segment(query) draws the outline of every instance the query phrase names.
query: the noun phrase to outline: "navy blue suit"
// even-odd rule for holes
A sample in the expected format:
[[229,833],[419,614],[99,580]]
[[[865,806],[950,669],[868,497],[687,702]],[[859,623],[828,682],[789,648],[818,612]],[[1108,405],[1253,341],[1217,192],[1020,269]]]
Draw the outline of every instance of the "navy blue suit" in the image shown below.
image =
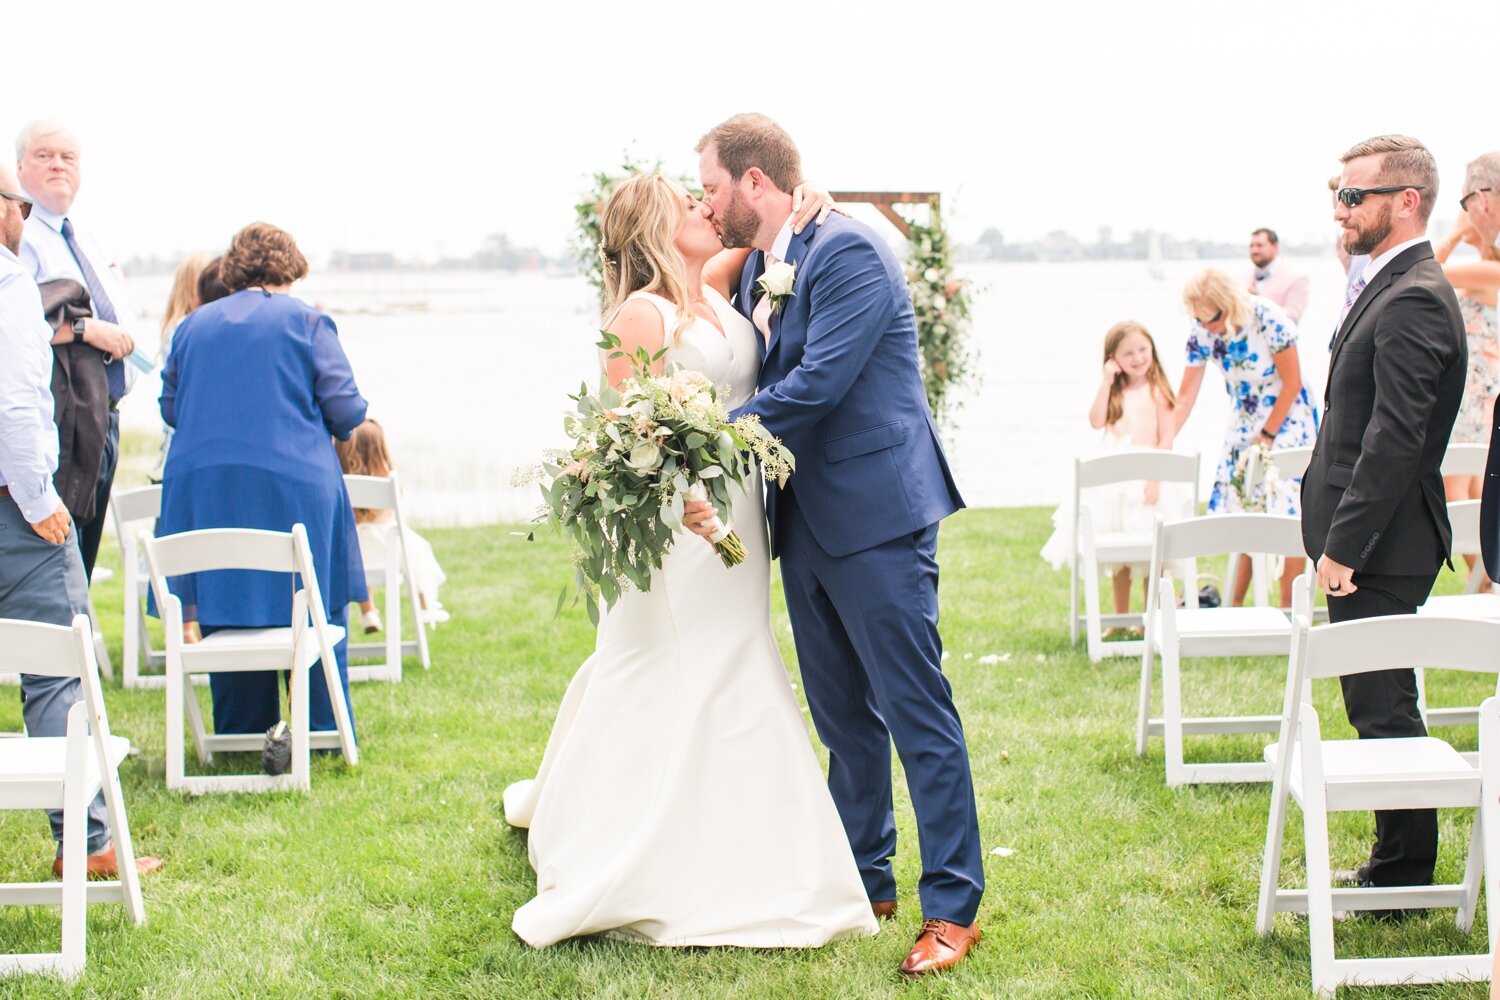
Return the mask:
[[[919,890],[924,915],[966,925],[974,922],[984,882],[976,808],[963,730],[939,661],[937,522],[962,506],[928,408],[920,372],[913,310],[901,268],[890,248],[868,227],[839,215],[792,238],[786,260],[797,267],[793,293],[773,315],[757,393],[738,413],[753,413],[794,452],[798,467],[785,488],[768,487],[767,506],[773,554],[779,558],[806,694],[817,731],[830,755],[829,785],[871,900],[897,898],[891,861],[896,845],[891,785],[891,740],[902,760],[918,824],[923,870]],[[765,255],[755,252],[743,272],[737,305],[752,317]]]

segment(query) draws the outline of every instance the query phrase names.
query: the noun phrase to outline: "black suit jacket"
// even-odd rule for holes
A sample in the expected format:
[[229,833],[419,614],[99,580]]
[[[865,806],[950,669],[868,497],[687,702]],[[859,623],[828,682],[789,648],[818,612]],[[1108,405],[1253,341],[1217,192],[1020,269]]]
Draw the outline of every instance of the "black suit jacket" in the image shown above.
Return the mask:
[[1326,552],[1335,561],[1367,574],[1434,575],[1449,556],[1452,540],[1439,468],[1464,391],[1468,349],[1456,295],[1425,241],[1399,254],[1369,283],[1341,326],[1332,349],[1323,420],[1313,455],[1302,483],[1302,526],[1305,548],[1314,560]]
[[1486,571],[1492,581],[1500,578],[1500,434],[1492,429],[1500,423],[1500,397],[1498,397],[1491,417],[1492,431],[1483,487],[1481,507],[1481,548]]
[[[54,401],[54,417],[59,433],[59,461],[53,484],[74,521],[87,521],[97,513],[95,509],[99,478],[109,426],[109,396],[103,353],[84,343],[53,344],[54,361],[51,384]],[[47,319],[55,332],[71,324],[72,320],[92,316],[88,290],[71,279],[56,279],[39,284]]]

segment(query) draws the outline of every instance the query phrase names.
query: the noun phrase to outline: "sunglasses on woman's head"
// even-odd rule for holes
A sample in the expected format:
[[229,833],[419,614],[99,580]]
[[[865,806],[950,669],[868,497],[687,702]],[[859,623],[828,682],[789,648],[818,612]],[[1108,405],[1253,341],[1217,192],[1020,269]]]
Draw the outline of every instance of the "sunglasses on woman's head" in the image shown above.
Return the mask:
[[1352,208],[1360,205],[1366,196],[1379,194],[1389,194],[1407,190],[1421,191],[1426,189],[1422,186],[1412,185],[1396,185],[1364,189],[1349,187],[1339,189],[1336,194],[1337,199],[1346,206]]
[[20,206],[21,215],[23,220],[28,219],[33,203],[31,199],[23,195],[9,192],[0,191],[0,197],[6,200],[18,202]]

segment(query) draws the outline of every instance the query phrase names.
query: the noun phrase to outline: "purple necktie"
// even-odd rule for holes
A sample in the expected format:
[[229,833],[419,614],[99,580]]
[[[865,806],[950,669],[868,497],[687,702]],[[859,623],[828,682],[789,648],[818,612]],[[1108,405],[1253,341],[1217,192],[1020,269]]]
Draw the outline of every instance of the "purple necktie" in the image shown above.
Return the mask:
[[1344,306],[1330,342],[1330,351],[1332,350],[1338,334],[1353,305],[1357,300],[1367,284],[1365,277],[1362,273],[1349,287],[1347,291]]
[[[81,271],[92,302],[95,315],[104,322],[117,323],[117,315],[100,279],[76,240],[71,220],[65,218],[62,223],[61,234]],[[106,368],[110,398],[113,403],[122,398],[126,390],[123,364],[107,363]]]

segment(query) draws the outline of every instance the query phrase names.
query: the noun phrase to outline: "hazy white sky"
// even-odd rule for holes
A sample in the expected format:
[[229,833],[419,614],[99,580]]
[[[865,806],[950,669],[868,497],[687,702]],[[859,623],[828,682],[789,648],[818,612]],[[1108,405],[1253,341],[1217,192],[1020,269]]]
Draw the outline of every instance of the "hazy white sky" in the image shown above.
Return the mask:
[[121,256],[221,247],[239,226],[259,218],[287,227],[313,255],[336,249],[393,249],[405,255],[468,254],[493,231],[555,253],[572,235],[572,205],[593,171],[614,166],[624,150],[694,173],[696,138],[730,113],[760,109],[778,119],[800,144],[808,175],[835,189],[940,190],[959,239],[994,225],[1015,241],[1060,228],[1091,237],[1099,225],[1236,239],[1260,224],[1279,228],[1287,240],[1332,238],[1326,181],[1345,147],[1374,133],[1411,132],[1432,147],[1444,174],[1437,218],[1451,219],[1465,161],[1500,144],[1493,1],[1335,3],[1307,0],[959,4],[950,0],[895,3],[510,3],[299,0],[217,5],[160,0],[107,3],[68,3],[55,39],[9,32],[0,131],[7,138],[33,116],[67,120],[84,142],[84,185],[76,208]]

